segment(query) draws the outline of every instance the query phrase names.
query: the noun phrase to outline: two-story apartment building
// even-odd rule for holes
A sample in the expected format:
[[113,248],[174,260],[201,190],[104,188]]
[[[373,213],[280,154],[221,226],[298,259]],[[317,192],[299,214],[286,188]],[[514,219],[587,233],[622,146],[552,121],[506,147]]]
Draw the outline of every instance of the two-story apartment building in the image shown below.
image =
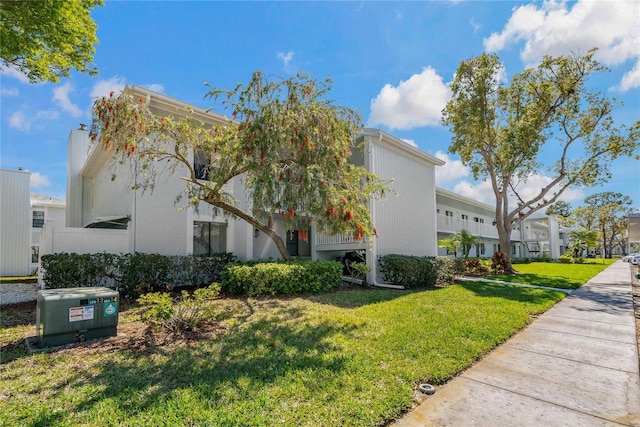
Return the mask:
[[[495,208],[490,205],[467,198],[440,188],[436,188],[437,224],[438,240],[443,240],[464,229],[477,238],[477,243],[471,250],[470,256],[491,257],[495,252],[508,250],[512,258],[522,257],[537,258],[544,256],[556,259],[566,251],[568,235],[567,231],[560,227],[555,217],[541,214],[534,214],[517,227],[512,230],[510,248],[500,248],[498,234],[495,225]],[[446,249],[441,247],[438,251],[439,255],[447,255]]]
[[[152,191],[134,188],[139,171],[135,161],[123,164],[112,162],[111,154],[98,145],[92,145],[87,130],[82,127],[71,132],[68,142],[67,212],[66,227],[45,226],[40,249],[41,254],[63,252],[89,253],[103,251],[117,253],[141,252],[182,255],[210,253],[224,251],[232,252],[241,259],[279,258],[279,253],[270,239],[242,220],[234,220],[215,213],[211,206],[201,202],[197,210],[189,207],[182,209],[173,201],[185,189],[181,176],[187,175],[186,168],[159,176]],[[371,271],[368,282],[378,283],[377,258],[390,252],[433,257],[437,254],[435,182],[435,168],[444,162],[382,131],[365,128],[356,137],[364,146],[364,151],[354,150],[352,162],[363,166],[383,179],[393,179],[391,186],[396,193],[383,200],[372,200],[369,207],[380,238],[355,241],[352,236],[327,236],[317,233],[313,226],[307,240],[298,240],[296,232],[288,233],[283,222],[276,219],[274,227],[286,241],[290,253],[313,259],[334,259],[351,250],[364,251]],[[185,103],[167,96],[135,86],[126,88],[137,97],[145,99],[150,109],[157,115],[186,114]],[[241,178],[235,178],[227,184],[226,193],[233,197],[238,208],[245,209],[249,204]],[[217,124],[228,122],[226,117],[189,105],[188,111],[204,123]]]

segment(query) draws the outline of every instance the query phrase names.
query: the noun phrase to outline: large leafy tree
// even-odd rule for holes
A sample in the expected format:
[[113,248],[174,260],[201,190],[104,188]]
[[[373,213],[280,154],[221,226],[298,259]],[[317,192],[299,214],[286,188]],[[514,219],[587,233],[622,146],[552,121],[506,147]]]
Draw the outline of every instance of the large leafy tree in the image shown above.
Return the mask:
[[68,77],[72,68],[93,75],[98,72],[92,64],[95,46],[98,42],[96,34],[97,26],[90,16],[91,8],[102,5],[103,0],[34,0],[30,1],[14,0],[3,0],[0,4],[0,54],[1,66],[17,69],[28,77],[32,83],[45,82],[58,82],[61,77]]
[[[319,81],[303,73],[291,78],[270,80],[257,71],[246,85],[240,84],[233,90],[211,89],[208,96],[231,112],[232,118],[220,125],[205,123],[187,109],[175,116],[159,116],[150,111],[145,102],[126,90],[118,96],[99,99],[94,103],[95,117],[92,137],[121,160],[135,158],[145,180],[136,183],[145,187],[152,186],[159,171],[167,167],[184,174],[186,198],[192,206],[204,201],[225,214],[244,220],[271,238],[284,259],[292,259],[283,240],[276,230],[274,220],[280,215],[289,230],[300,230],[304,240],[313,220],[319,231],[334,234],[352,234],[357,240],[376,233],[368,210],[371,199],[385,196],[387,184],[364,168],[350,163],[355,133],[362,125],[359,115],[351,109],[336,105],[325,97],[331,88],[331,80]],[[234,179],[241,179],[250,205],[245,209],[226,192],[227,184]],[[194,156],[198,158],[199,166],[194,166]]]
[[632,211],[632,201],[630,197],[616,192],[604,192],[591,195],[585,198],[584,201],[590,212],[599,232],[605,257],[610,259],[613,248],[617,241],[624,238],[628,224],[628,216]]
[[[495,196],[496,224],[501,248],[509,248],[511,231],[534,212],[554,203],[563,192],[573,186],[590,187],[607,180],[611,174],[609,166],[614,159],[623,156],[632,156],[639,151],[640,121],[628,127],[616,127],[612,118],[615,102],[587,85],[589,78],[606,70],[593,58],[595,50],[583,56],[546,57],[537,65],[513,76],[508,86],[502,81],[503,67],[496,55],[484,54],[462,62],[458,68],[451,86],[453,96],[443,111],[443,122],[454,134],[448,151],[459,155],[463,163],[470,167],[476,179],[484,178],[490,181]],[[526,201],[520,193],[520,188],[534,172],[544,173],[552,179],[534,195]],[[540,156],[547,145],[552,145],[558,156],[552,164],[543,164]],[[516,206],[509,206],[510,194],[519,200]],[[509,257],[507,271],[514,272]]]
[[570,226],[575,222],[571,217],[571,211],[572,213],[571,205],[567,202],[559,200],[548,207],[545,212],[546,215],[551,215],[557,217],[561,225],[566,226]]

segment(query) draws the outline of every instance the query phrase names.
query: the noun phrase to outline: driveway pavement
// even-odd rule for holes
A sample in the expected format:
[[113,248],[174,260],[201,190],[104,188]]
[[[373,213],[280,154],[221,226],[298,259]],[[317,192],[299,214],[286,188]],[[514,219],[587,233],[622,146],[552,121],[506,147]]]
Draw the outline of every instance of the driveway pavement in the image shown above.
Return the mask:
[[416,408],[395,423],[393,427],[439,426],[640,426],[640,382],[638,349],[632,295],[632,280],[629,264],[617,261],[538,318],[530,325],[459,376],[441,387]]

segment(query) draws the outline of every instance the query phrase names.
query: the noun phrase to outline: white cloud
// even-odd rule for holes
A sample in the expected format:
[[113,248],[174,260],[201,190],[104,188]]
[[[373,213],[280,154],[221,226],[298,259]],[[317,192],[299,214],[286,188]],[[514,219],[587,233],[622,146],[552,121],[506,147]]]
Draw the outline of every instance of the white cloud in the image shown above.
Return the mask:
[[625,91],[633,89],[640,87],[640,60],[637,61],[633,69],[624,74],[619,88],[621,91]]
[[481,25],[474,20],[476,19],[472,17],[469,22],[470,25],[475,33],[481,29]]
[[382,89],[375,99],[371,100],[371,113],[367,126],[385,125],[392,129],[410,129],[418,127],[440,125],[442,110],[452,95],[450,89],[432,67],[427,67],[419,74],[415,74],[405,81],[401,81],[396,88],[388,83]]
[[92,100],[105,96],[109,96],[110,92],[114,92],[116,94],[120,93],[125,88],[126,84],[126,79],[119,76],[115,76],[107,80],[100,80],[94,84],[90,92],[90,96]]
[[[467,181],[462,181],[455,185],[453,192],[461,195],[493,206],[495,203],[495,198],[492,186],[489,180],[476,183],[471,183]],[[531,174],[526,181],[519,184],[516,189],[523,200],[528,201],[537,196],[542,188],[547,185],[553,180],[550,177],[538,174]],[[569,188],[563,192],[559,199],[568,202],[579,200],[585,197],[582,190]],[[518,203],[518,199],[510,192],[508,200],[511,210],[516,207]],[[554,190],[552,189],[549,194],[553,194]]]
[[400,139],[404,142],[412,146],[417,148],[418,146],[418,145],[414,140],[410,139]]
[[9,67],[2,69],[0,73],[4,76],[10,77],[18,80],[19,82],[27,84],[31,82],[30,81],[29,79],[26,75],[15,69],[10,67]]
[[464,166],[460,160],[453,160],[448,154],[438,150],[435,154],[436,157],[446,162],[446,164],[440,167],[436,167],[435,172],[437,185],[442,187],[442,183],[455,181],[470,175],[470,171],[468,167]]
[[58,86],[53,89],[53,100],[57,102],[57,103],[63,111],[70,113],[72,117],[80,117],[82,113],[81,109],[70,100],[69,96],[74,90],[70,82],[68,82],[59,86]]
[[31,123],[26,119],[25,115],[21,111],[17,111],[10,117],[9,122],[9,126],[20,131],[26,132],[30,132]]
[[[566,2],[547,0],[539,6],[533,3],[515,8],[508,22],[500,33],[492,33],[484,42],[485,49],[493,53],[505,49],[510,45],[520,42],[525,42],[520,54],[522,60],[527,64],[537,63],[544,55],[555,56],[573,54],[582,54],[594,47],[599,47],[596,58],[605,64],[611,66],[619,65],[630,59],[640,58],[640,32],[638,28],[638,17],[640,13],[640,2],[622,1],[616,2],[581,0],[570,5]],[[635,87],[638,65],[631,73],[622,87]]]
[[30,178],[30,184],[32,188],[38,189],[46,187],[50,187],[51,183],[50,179],[45,175],[40,174],[39,172],[32,172]]
[[15,112],[9,119],[9,126],[20,131],[30,133],[33,123],[42,119],[47,120],[56,120],[59,116],[59,112],[55,110],[41,110],[35,114],[28,117],[21,111]]
[[19,96],[19,90],[16,88],[8,88],[2,87],[1,91],[0,91],[2,96],[15,97]]
[[151,84],[143,86],[150,90],[156,92],[160,93],[164,93],[165,90],[164,85],[160,84]]
[[284,68],[287,73],[289,73],[293,70],[290,64],[292,60],[294,55],[294,51],[288,51],[286,54],[282,52],[278,52],[277,55],[278,59],[282,60],[283,62]]

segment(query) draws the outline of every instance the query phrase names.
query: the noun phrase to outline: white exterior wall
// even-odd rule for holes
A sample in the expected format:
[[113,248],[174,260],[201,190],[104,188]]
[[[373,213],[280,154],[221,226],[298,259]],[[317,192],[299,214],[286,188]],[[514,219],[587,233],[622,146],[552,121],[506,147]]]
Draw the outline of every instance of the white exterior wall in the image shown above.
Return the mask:
[[88,130],[72,130],[69,136],[67,144],[68,157],[67,172],[67,182],[66,197],[67,209],[65,225],[68,227],[83,227],[82,221],[83,209],[82,203],[83,179],[81,174],[81,170],[87,158],[91,146]]
[[[30,213],[32,220],[34,211],[40,211],[44,212],[45,224],[49,223],[53,226],[59,228],[64,228],[65,224],[66,210],[64,205],[60,205],[34,204],[32,200],[31,212]],[[42,233],[44,228],[35,228],[31,227],[31,232],[30,255],[33,252],[33,247],[39,247]],[[39,259],[37,262],[33,262],[31,255],[30,256],[30,271],[36,270],[39,266]],[[29,224],[32,224],[31,219]]]
[[30,173],[23,171],[0,170],[0,276],[23,276],[31,274],[30,267],[31,254],[30,241],[31,226],[30,207]]
[[390,193],[385,200],[373,202],[372,213],[379,236],[376,242],[378,256],[395,253],[399,254],[423,256],[436,256],[435,198],[433,190],[435,186],[435,168],[408,157],[382,144],[367,146],[370,153],[371,171],[383,180],[394,179],[389,187],[397,192],[397,196]]

